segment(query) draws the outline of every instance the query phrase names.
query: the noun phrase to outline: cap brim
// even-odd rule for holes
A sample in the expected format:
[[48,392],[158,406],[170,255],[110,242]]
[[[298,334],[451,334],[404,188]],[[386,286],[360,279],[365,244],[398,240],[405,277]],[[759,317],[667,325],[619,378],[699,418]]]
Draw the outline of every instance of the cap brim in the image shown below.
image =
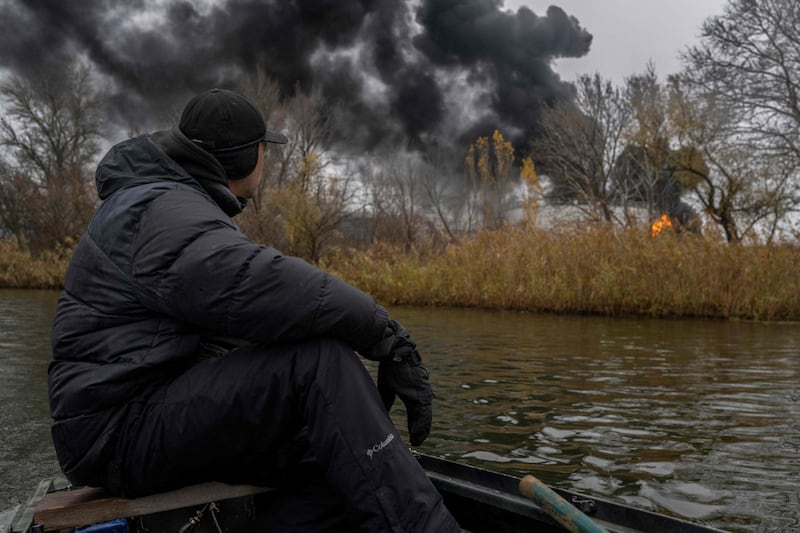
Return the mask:
[[268,131],[264,134],[263,140],[270,143],[281,144],[285,144],[289,141],[287,137],[279,133]]

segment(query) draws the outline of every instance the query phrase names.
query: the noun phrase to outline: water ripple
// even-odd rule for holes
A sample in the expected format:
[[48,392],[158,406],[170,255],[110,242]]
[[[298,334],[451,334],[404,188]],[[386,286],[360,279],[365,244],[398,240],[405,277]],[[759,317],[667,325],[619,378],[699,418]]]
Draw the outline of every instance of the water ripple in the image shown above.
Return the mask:
[[[515,475],[531,472],[544,481],[734,531],[790,531],[800,518],[797,489],[800,473],[800,367],[795,359],[800,345],[800,324],[768,325],[702,321],[617,320],[458,311],[400,310],[403,322],[428,349],[428,360],[438,391],[436,428],[423,449]],[[458,332],[454,337],[442,336],[442,331]]]
[[[429,369],[436,395],[433,431],[420,450],[515,475],[532,473],[548,484],[573,489],[737,532],[800,531],[800,364],[800,324],[759,324],[712,321],[622,319],[546,316],[482,311],[402,308],[391,311],[415,336]],[[55,464],[49,433],[46,393],[46,364],[55,293],[0,292],[0,444],[1,508],[9,507],[15,497]],[[392,412],[399,429],[405,433],[404,414],[400,406]]]

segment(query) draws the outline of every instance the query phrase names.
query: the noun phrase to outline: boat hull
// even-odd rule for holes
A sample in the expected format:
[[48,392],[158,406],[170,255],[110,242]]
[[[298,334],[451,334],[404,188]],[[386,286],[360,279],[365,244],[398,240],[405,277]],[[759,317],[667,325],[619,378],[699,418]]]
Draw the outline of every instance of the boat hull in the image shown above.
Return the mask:
[[[563,532],[564,528],[543,508],[519,493],[519,478],[428,455],[418,455],[418,459],[432,481],[442,495],[448,508],[464,530],[474,533]],[[217,521],[228,531],[250,532],[263,530],[264,524],[259,518],[259,500],[269,496],[269,492],[230,498],[214,503],[217,510],[212,518],[207,503],[180,507],[156,513],[147,513],[129,520],[130,531],[178,531],[193,519],[198,519],[192,533],[217,532]],[[597,525],[612,533],[658,532],[707,533],[722,531],[707,525],[695,523],[566,490],[554,489],[561,497],[591,518]],[[49,492],[63,490],[65,484],[63,479],[57,482],[49,481],[41,482],[30,500],[14,512],[0,513],[4,517],[12,516],[6,525],[0,521],[0,533],[35,533],[48,530],[36,525],[37,505],[39,516],[44,516],[41,503]],[[157,495],[146,498],[158,498],[163,495]]]
[[[540,506],[519,494],[519,478],[448,460],[420,454],[419,460],[443,497],[448,508],[462,527],[474,533],[509,533],[537,531],[546,532],[564,532],[564,528]],[[659,532],[708,533],[722,531],[709,525],[695,523],[566,490],[552,489],[560,496],[609,532]]]

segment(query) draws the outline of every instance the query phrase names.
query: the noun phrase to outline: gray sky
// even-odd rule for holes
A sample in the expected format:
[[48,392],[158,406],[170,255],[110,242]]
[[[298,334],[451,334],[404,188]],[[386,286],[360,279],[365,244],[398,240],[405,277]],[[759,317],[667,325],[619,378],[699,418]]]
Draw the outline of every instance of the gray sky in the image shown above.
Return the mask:
[[549,5],[558,5],[569,15],[576,17],[593,36],[592,47],[586,56],[578,59],[566,58],[558,60],[554,66],[564,80],[573,81],[578,74],[598,72],[604,77],[620,83],[626,76],[643,71],[650,60],[654,62],[658,76],[663,77],[681,70],[681,65],[678,54],[689,45],[696,43],[701,23],[709,16],[722,14],[728,0],[504,0],[505,8],[515,11],[524,4],[538,15],[544,16]]

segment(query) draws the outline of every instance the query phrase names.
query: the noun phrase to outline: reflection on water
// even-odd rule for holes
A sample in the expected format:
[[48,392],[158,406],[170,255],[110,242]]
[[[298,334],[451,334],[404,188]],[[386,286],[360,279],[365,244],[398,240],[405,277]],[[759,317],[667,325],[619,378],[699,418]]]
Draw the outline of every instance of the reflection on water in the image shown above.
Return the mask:
[[[392,311],[418,341],[432,376],[437,397],[433,433],[420,450],[512,474],[533,473],[545,482],[736,531],[800,531],[800,395],[798,351],[800,324],[757,324],[732,322],[564,317],[478,311],[398,308]],[[0,429],[0,511],[19,500],[40,479],[58,471],[50,442],[46,392],[46,370],[52,314],[57,296],[55,292],[0,291]],[[402,412],[393,413],[399,428],[406,428]]]

